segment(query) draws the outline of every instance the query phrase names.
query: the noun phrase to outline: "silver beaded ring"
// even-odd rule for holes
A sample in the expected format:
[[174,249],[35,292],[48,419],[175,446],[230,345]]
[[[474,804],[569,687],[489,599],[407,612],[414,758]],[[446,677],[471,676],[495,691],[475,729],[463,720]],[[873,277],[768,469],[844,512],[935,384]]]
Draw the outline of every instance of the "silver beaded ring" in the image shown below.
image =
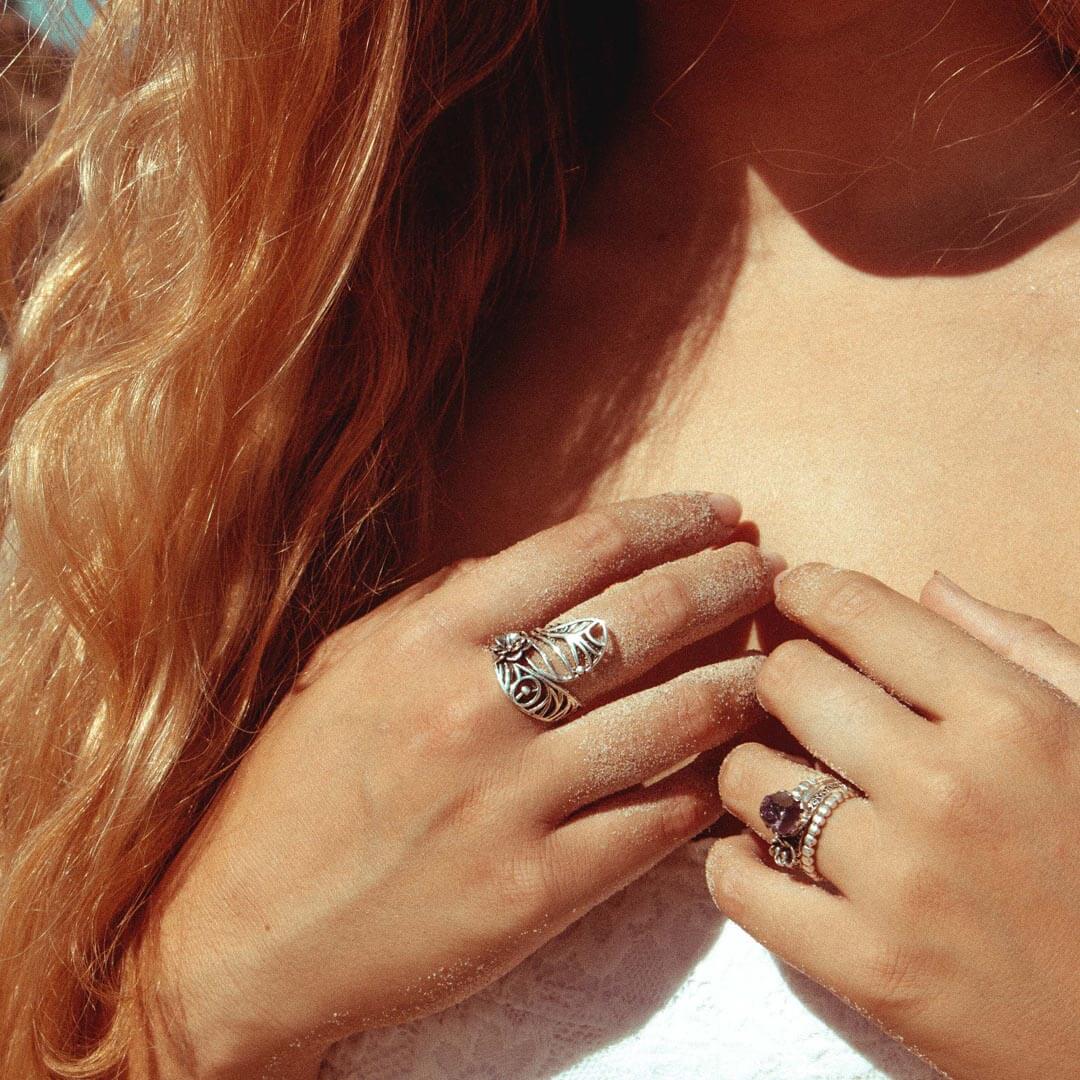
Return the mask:
[[825,824],[829,817],[840,804],[849,799],[856,797],[857,793],[845,784],[838,783],[823,798],[810,817],[799,848],[799,859],[800,867],[807,876],[816,881],[822,880],[822,875],[818,872],[815,860],[817,844]]

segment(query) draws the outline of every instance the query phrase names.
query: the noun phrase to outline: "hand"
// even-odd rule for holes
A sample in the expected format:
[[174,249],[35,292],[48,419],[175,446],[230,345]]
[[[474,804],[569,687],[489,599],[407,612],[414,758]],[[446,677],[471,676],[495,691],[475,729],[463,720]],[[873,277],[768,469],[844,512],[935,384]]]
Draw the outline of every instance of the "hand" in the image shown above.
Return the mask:
[[[591,908],[718,819],[722,811],[715,785],[715,762],[678,767],[761,717],[752,686],[760,656],[710,665],[629,695],[619,693],[680,647],[720,630],[771,600],[772,572],[755,546],[727,541],[741,513],[733,499],[689,493],[632,501],[585,513],[493,556],[460,564],[429,578],[331,636],[255,740],[160,889],[141,961],[146,983],[160,987],[145,1005],[147,1034],[164,1076],[299,1075],[311,1072],[328,1044],[360,1029],[397,1023],[444,1008],[497,978]],[[555,726],[525,715],[502,693],[486,645],[500,632],[538,627],[561,615],[590,615],[607,621],[611,644],[595,668],[570,684],[586,710]],[[673,773],[647,788],[641,782]]]
[[[1080,942],[1080,706],[1080,648],[1040,622],[982,604],[937,575],[917,603],[862,575],[810,563],[780,576],[776,588],[779,609],[847,657],[851,667],[805,639],[782,644],[758,672],[758,698],[816,757],[867,795],[839,804],[821,831],[815,863],[834,891],[773,866],[752,833],[720,841],[710,851],[706,874],[718,907],[788,962],[867,1013],[951,1076],[977,1080],[1072,1076],[1080,1053]],[[758,813],[763,795],[794,787],[809,768],[759,745],[743,744],[727,754],[718,783],[726,807],[763,836],[770,835]]]

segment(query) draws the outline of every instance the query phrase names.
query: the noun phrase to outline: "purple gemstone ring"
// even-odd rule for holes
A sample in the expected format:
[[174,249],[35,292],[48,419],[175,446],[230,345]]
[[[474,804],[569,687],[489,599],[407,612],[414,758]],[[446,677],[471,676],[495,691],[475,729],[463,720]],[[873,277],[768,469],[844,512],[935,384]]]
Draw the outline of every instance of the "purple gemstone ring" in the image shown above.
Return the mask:
[[818,807],[833,792],[850,790],[843,782],[824,774],[819,774],[801,781],[795,788],[771,793],[762,800],[759,810],[760,817],[774,835],[768,850],[777,866],[788,868],[802,861],[803,846],[811,820]]

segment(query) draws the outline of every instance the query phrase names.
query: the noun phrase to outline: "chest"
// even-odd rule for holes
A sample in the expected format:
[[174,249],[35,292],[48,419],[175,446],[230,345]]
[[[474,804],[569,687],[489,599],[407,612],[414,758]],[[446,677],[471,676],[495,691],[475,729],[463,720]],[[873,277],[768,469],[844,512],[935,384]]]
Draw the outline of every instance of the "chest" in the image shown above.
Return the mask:
[[445,496],[440,512],[441,560],[492,551],[596,502],[671,489],[721,489],[738,497],[763,546],[778,551],[792,564],[812,559],[863,570],[913,596],[936,568],[992,602],[1042,616],[1073,637],[1080,637],[1080,336],[1062,316],[1061,299],[1028,285],[946,280],[866,284],[843,273],[802,283],[766,270],[744,273],[719,312],[682,328],[677,343],[648,325],[615,324],[593,306],[545,295],[520,319],[513,347],[474,385],[463,427],[445,462]]

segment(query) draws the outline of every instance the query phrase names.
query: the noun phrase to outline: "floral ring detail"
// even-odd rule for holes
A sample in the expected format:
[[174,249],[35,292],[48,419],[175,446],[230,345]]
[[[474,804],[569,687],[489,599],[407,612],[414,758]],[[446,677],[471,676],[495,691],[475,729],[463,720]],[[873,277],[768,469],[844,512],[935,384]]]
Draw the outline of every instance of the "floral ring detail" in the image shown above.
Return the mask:
[[815,863],[816,846],[823,827],[832,811],[842,802],[857,795],[851,787],[836,778],[820,774],[802,781],[793,789],[774,792],[764,797],[759,808],[759,814],[774,836],[768,848],[775,865],[784,868],[791,868],[797,864],[813,880],[822,880]]
[[563,719],[581,704],[565,685],[596,667],[604,654],[609,640],[608,627],[602,619],[580,618],[551,624],[531,631],[515,630],[497,636],[487,648],[495,657],[495,672],[502,690],[521,711],[545,723],[554,723]]

